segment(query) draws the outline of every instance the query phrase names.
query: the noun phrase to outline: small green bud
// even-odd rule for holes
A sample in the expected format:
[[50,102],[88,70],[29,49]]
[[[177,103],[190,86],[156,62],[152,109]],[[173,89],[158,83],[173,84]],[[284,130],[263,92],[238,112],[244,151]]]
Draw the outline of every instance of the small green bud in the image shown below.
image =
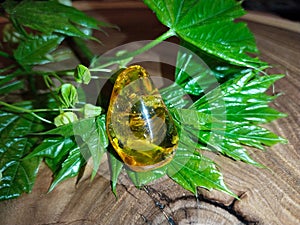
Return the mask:
[[76,82],[81,83],[87,84],[89,83],[91,79],[91,75],[89,69],[83,65],[79,64],[76,68],[74,73],[74,77]]
[[85,104],[83,108],[82,107],[83,111],[84,118],[94,117],[100,115],[102,111],[102,108],[101,107],[90,104]]
[[71,112],[64,112],[62,113],[56,117],[55,116],[54,123],[57,127],[60,126],[74,122],[78,120],[77,115],[75,113]]
[[63,107],[68,107],[66,108],[73,107],[78,101],[78,94],[76,89],[72,84],[66,83],[68,84],[63,84],[60,88],[58,93],[59,99]]

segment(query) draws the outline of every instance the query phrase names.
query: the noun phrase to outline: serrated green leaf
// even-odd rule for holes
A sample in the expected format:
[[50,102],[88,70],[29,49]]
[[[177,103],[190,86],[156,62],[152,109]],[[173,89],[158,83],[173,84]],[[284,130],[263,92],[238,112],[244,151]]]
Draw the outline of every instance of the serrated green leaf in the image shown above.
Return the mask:
[[160,90],[160,93],[166,105],[168,105],[169,108],[183,108],[187,106],[188,102],[189,101],[185,98],[187,94],[184,89],[179,86],[178,84],[174,83],[173,84],[164,88]]
[[[231,138],[225,137],[226,133],[224,132],[212,132],[212,133],[207,131],[201,132],[201,131],[197,133],[196,132],[193,134],[198,136],[200,141],[203,143],[204,149],[208,149],[210,150],[217,151],[235,160],[240,161],[240,160],[249,164],[251,164],[259,167],[263,167],[263,166],[252,159],[249,155],[246,149],[236,140],[238,138],[235,136],[231,136]],[[261,144],[257,140],[257,144]]]
[[256,123],[266,123],[276,119],[281,118],[285,116],[285,114],[281,113],[274,109],[269,107],[268,103],[275,98],[273,96],[269,96],[262,94],[257,95],[249,95],[244,97],[240,95],[225,97],[224,99],[226,102],[226,119],[230,121],[242,121],[242,120],[251,122]]
[[[70,124],[66,124],[50,130],[44,132],[38,133],[41,135],[52,135],[57,136],[55,135],[60,135],[64,137],[69,137],[74,135],[73,127],[73,123],[68,123]],[[80,122],[84,122],[87,121],[84,119],[82,120],[80,120]],[[91,119],[92,118],[88,118],[87,120],[89,119]],[[77,123],[76,121],[75,123]]]
[[77,37],[94,39],[93,37],[85,33],[79,29],[79,26],[85,27],[93,29],[99,29],[100,26],[109,26],[106,24],[86,15],[86,14],[72,7],[61,4],[56,1],[22,1],[21,3],[14,5],[3,4],[11,19],[16,24],[31,28],[39,31],[46,34],[59,33],[68,36],[73,36]]
[[212,115],[199,112],[195,110],[189,109],[170,109],[170,111],[174,119],[178,121],[183,125],[185,126],[189,126],[199,130],[209,130],[211,129],[211,125],[214,121],[215,120],[212,116]]
[[255,53],[257,52],[254,36],[247,27],[245,23],[238,22],[233,22],[233,20],[245,14],[240,2],[232,0],[222,0],[218,1],[204,0],[200,1],[194,0],[192,1],[166,0],[144,0],[145,3],[155,12],[158,19],[165,25],[175,32],[180,38],[210,54],[212,54],[229,62],[235,65],[257,68],[264,64],[259,59],[251,57],[247,55],[248,52]]
[[35,157],[42,157],[44,158],[47,165],[52,171],[52,172],[56,174],[60,169],[61,171],[62,164],[67,157],[70,151],[76,147],[77,145],[73,138],[67,137],[69,138],[57,137],[53,137],[51,138],[47,138],[43,140],[41,144],[36,147],[30,154],[25,157],[26,161],[28,158],[28,160]]
[[238,76],[222,84],[195,102],[193,104],[190,108],[206,114],[212,114],[217,118],[223,117],[224,120],[242,122],[247,121],[255,123],[264,123],[269,122],[275,119],[281,118],[287,116],[283,113],[281,113],[276,110],[269,107],[268,104],[277,97],[269,96],[264,93],[274,82],[282,77],[282,75],[278,75],[256,76],[254,72],[250,72],[247,74]]
[[70,150],[69,148],[69,153],[67,157],[63,162],[61,165],[61,169],[59,170],[52,183],[49,189],[49,192],[53,190],[56,186],[59,183],[68,178],[74,177],[77,176],[81,168],[86,162],[81,153],[80,147],[75,144]]
[[25,157],[25,159],[29,159],[35,157],[40,157],[53,158],[51,159],[58,157],[58,155],[62,153],[66,154],[70,148],[74,145],[74,141],[69,137],[68,138],[60,137],[56,137],[54,138],[47,138],[42,141],[30,154]]
[[274,84],[274,82],[284,77],[284,75],[282,74],[275,74],[271,75],[257,76],[248,83],[243,88],[241,92],[243,94],[260,94],[265,92],[270,86]]
[[237,197],[233,192],[228,189],[224,183],[222,174],[218,171],[214,163],[210,160],[201,155],[197,152],[193,151],[189,151],[182,148],[178,148],[174,158],[168,166],[167,173],[173,180],[186,189],[197,195],[197,187],[201,187],[205,188],[209,190],[214,189],[219,190],[235,197]]
[[[1,108],[0,113],[0,125],[1,123],[0,132],[0,170],[3,176],[0,185],[0,200],[3,200],[18,197],[24,192],[28,193],[31,192],[38,170],[42,158],[37,157],[30,160],[22,159],[31,149],[37,142],[36,138],[25,136],[29,133],[38,131],[44,128],[29,115],[23,115],[10,113]],[[29,110],[32,106],[31,102],[23,102],[18,104],[19,107],[23,107]]]
[[35,65],[48,63],[53,61],[50,54],[53,50],[55,50],[64,39],[64,37],[55,35],[43,35],[41,36],[33,36],[29,39],[28,39],[21,41],[17,48],[14,52],[14,57],[19,64],[25,67],[27,66],[31,66]]
[[126,170],[128,175],[133,183],[136,187],[140,188],[145,185],[166,175],[166,172],[167,166],[163,166],[163,167],[153,170],[144,172],[135,172],[129,169]]
[[257,76],[254,72],[250,72],[244,75],[241,75],[222,84],[205,95],[198,100],[188,109],[174,109],[170,111],[182,130],[183,137],[180,138],[186,138],[186,147],[193,147],[193,144],[188,142],[188,138],[194,141],[197,148],[215,150],[236,160],[240,160],[261,167],[262,165],[254,161],[249,155],[243,146],[246,145],[262,149],[266,146],[270,146],[280,142],[285,143],[284,139],[264,128],[257,125],[285,116],[283,113],[269,107],[268,103],[274,99],[274,96],[269,96],[264,93],[275,81],[283,76],[279,75]]
[[231,64],[227,61],[214,55],[208,53],[189,43],[185,41],[181,41],[180,45],[185,48],[186,48],[190,50],[200,58],[208,67],[210,71],[220,84],[224,83],[224,82],[237,76],[237,75],[246,74],[250,72],[251,70],[250,68],[244,67],[239,66]]
[[[224,96],[231,95],[238,93],[240,93],[242,89],[246,86],[248,82],[256,76],[256,73],[253,71],[248,72],[250,73],[240,75],[235,78],[231,79],[217,87],[205,95],[204,99],[203,97],[204,102],[211,101],[222,98],[224,98]],[[201,98],[196,102],[194,103],[192,107],[197,107],[197,105],[202,104]]]
[[[249,155],[243,146],[246,145],[262,149],[266,146],[270,146],[280,142],[285,144],[285,140],[266,129],[246,122],[243,123],[231,122],[224,123],[215,119],[210,121],[204,126],[196,119],[190,119],[187,124],[186,121],[182,120],[180,125],[182,130],[181,133],[181,140],[186,148],[194,148],[217,151],[236,160],[241,160],[247,163],[262,167],[262,165],[254,161]],[[185,113],[186,117],[194,115],[195,117],[195,113],[191,114],[187,111]],[[202,113],[198,116],[204,115]]]
[[90,122],[85,121],[85,123],[77,123],[73,124],[74,134],[75,135],[80,136],[83,142],[88,146],[89,150],[90,153],[93,160],[93,166],[92,179],[94,178],[99,168],[101,159],[106,150],[106,148],[108,145],[108,138],[106,133],[105,118],[104,116],[91,120],[88,121]]
[[[5,200],[18,197],[22,194],[26,192],[26,193],[30,193],[34,185],[41,159],[42,158],[33,158],[35,159],[22,161],[19,159],[13,160],[9,160],[9,163],[6,163],[6,165],[1,165],[2,179],[0,185],[0,200]],[[4,162],[2,160],[1,164]]]
[[[204,113],[200,113],[196,111],[187,109],[177,109],[171,111],[172,114],[177,121],[179,121],[179,126],[181,130],[180,138],[181,146],[187,149],[195,149],[210,150],[217,151],[232,158],[236,160],[241,160],[250,164],[262,167],[261,165],[250,158],[245,148],[240,145],[245,143],[239,142],[238,133],[234,134],[227,130],[226,123],[219,121],[211,116]],[[249,136],[248,140],[251,140],[251,144],[255,143],[261,145],[261,143],[257,140],[252,140]],[[246,141],[247,134],[241,138]],[[250,141],[246,144],[250,145]]]
[[[101,116],[98,118],[89,118],[80,120],[74,123],[67,124],[40,134],[45,135],[60,135],[67,139],[73,136],[77,136],[76,141],[80,146],[80,150],[83,158],[84,157],[86,160],[91,156],[93,160],[93,166],[92,179],[94,178],[99,168],[101,159],[106,150],[106,148],[108,145],[108,140],[105,128],[105,116]],[[54,163],[50,160],[48,160],[50,164]]]
[[176,63],[175,82],[182,87],[184,91],[188,94],[197,95],[203,94],[209,87],[217,82],[216,78],[215,78],[210,70],[204,62],[195,54],[184,49],[180,49],[178,53]]
[[263,145],[267,146],[271,146],[277,143],[284,142],[286,140],[280,137],[279,137],[275,134],[264,128],[254,125],[247,123],[237,123],[236,122],[229,124],[228,122],[226,125],[226,130],[224,134],[224,137],[230,139],[234,139],[242,144],[257,147],[255,148],[264,149]]

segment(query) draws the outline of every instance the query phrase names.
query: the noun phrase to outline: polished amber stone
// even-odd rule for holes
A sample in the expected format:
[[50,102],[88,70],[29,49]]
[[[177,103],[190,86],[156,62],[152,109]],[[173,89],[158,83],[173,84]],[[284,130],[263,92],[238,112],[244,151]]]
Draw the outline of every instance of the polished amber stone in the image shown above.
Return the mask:
[[145,69],[140,66],[136,65],[127,68],[120,72],[115,82],[111,97],[107,114],[107,119],[106,123],[108,136],[112,145],[120,157],[128,167],[135,171],[148,171],[162,166],[170,162],[178,144],[178,134],[174,122],[157,89],[153,83]]

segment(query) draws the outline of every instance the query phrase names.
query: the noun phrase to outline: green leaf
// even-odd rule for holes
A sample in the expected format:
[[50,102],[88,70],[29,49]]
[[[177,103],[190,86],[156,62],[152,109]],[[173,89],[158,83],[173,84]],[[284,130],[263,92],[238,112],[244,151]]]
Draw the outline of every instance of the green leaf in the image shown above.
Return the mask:
[[282,77],[282,75],[278,75],[256,76],[255,72],[251,72],[241,75],[224,83],[218,88],[216,88],[192,104],[191,108],[203,113],[209,114],[213,113],[215,117],[225,119],[223,120],[242,122],[247,121],[255,123],[266,123],[279,118],[285,117],[285,114],[269,107],[268,104],[277,97],[269,96],[264,93],[274,82]]
[[204,62],[196,55],[184,49],[180,49],[177,56],[176,65],[175,82],[182,87],[184,91],[188,94],[195,95],[199,95],[204,93],[209,87],[217,82],[216,78],[215,78],[210,70]]
[[65,83],[64,85],[63,83],[59,89],[58,93],[58,97],[63,107],[70,108],[68,107],[73,107],[78,101],[78,94],[76,89],[73,85],[69,83]]
[[215,120],[212,116],[212,115],[199,112],[195,110],[189,109],[171,109],[170,111],[174,119],[180,122],[182,125],[192,127],[198,130],[210,130],[211,128],[211,123],[215,122]]
[[76,68],[74,73],[74,77],[76,82],[81,83],[88,84],[90,82],[91,78],[91,74],[88,68],[83,65],[79,64]]
[[108,138],[106,131],[106,116],[104,115],[100,115],[102,116],[96,117],[96,122],[97,132],[99,136],[100,141],[102,146],[105,148],[107,147],[109,143]]
[[160,90],[159,90],[162,97],[166,105],[170,108],[182,108],[186,107],[189,102],[188,101],[185,97],[187,96],[187,94],[185,90],[177,84],[175,83],[173,83],[173,84],[164,88]]
[[[211,116],[201,113],[197,114],[194,110],[181,109],[180,112],[184,117],[180,116],[181,137],[180,139],[186,148],[194,148],[217,151],[234,159],[239,160],[261,167],[263,166],[251,159],[243,145],[247,145],[261,149],[264,149],[264,146],[270,146],[280,142],[284,143],[285,140],[266,129],[246,122],[221,122]],[[175,112],[173,114],[177,120],[179,119]]]
[[60,126],[78,121],[78,118],[76,114],[72,112],[64,112],[54,118],[54,123],[57,127]]
[[[254,161],[249,155],[246,149],[242,146],[240,142],[236,140],[238,137],[234,135],[230,137],[227,137],[228,133],[222,132],[217,132],[201,131],[197,133],[194,133],[194,137],[198,136],[200,141],[203,143],[204,149],[208,149],[210,150],[217,151],[235,160],[240,160],[245,162],[259,167],[263,167],[262,165]],[[259,143],[258,141],[257,144]]]
[[[217,151],[236,160],[240,160],[261,167],[262,165],[254,161],[249,155],[243,145],[264,149],[264,146],[270,146],[280,142],[285,143],[284,139],[264,128],[257,125],[260,123],[268,122],[286,115],[268,107],[268,103],[275,98],[263,93],[277,80],[283,76],[279,75],[258,76],[254,72],[250,72],[244,75],[241,75],[222,84],[205,95],[198,100],[188,109],[174,109],[170,111],[179,124],[179,129],[182,129],[182,138],[195,140],[197,148]],[[186,148],[192,146],[187,140]]]
[[104,116],[92,120],[88,120],[89,122],[85,121],[85,123],[75,123],[73,129],[74,127],[74,135],[80,136],[80,137],[84,143],[88,146],[89,151],[93,160],[93,166],[92,179],[94,178],[99,168],[101,159],[106,150],[106,148],[108,145],[108,138],[106,133],[105,118]]
[[76,144],[73,139],[69,138],[66,138],[56,137],[54,138],[50,138],[44,139],[42,143],[33,150],[33,152],[26,156],[25,159],[30,159],[34,157],[42,157],[44,158],[47,165],[52,171],[53,173],[57,173],[61,168],[61,166],[64,161],[67,157],[69,152]]
[[21,3],[13,5],[5,4],[4,3],[4,7],[8,13],[11,20],[19,26],[25,26],[49,35],[50,34],[57,33],[62,34],[68,36],[72,36],[84,38],[94,39],[93,37],[80,30],[79,26],[85,27],[93,29],[99,29],[100,26],[107,26],[107,24],[100,22],[93,18],[88,16],[84,13],[72,7],[61,4],[56,1],[22,1]]
[[[0,95],[9,94],[9,93],[17,90],[25,88],[24,87],[24,80],[15,80],[5,83],[4,82],[4,78],[3,80],[1,76],[0,81]],[[10,78],[13,79],[11,76]],[[9,77],[9,75],[7,76]]]
[[[3,158],[3,161],[1,161],[1,165],[2,179],[0,183],[0,200],[5,200],[18,197],[25,192],[30,193],[32,189],[35,182],[38,170],[41,160],[40,158],[33,158],[35,159],[21,161],[20,159],[10,160],[5,163]],[[21,148],[18,149],[21,150]],[[12,156],[7,156],[10,157]]]
[[250,57],[247,53],[258,53],[253,35],[247,27],[245,23],[239,22],[232,22],[237,18],[245,14],[240,2],[233,0],[223,0],[219,1],[203,0],[199,1],[195,0],[190,1],[172,0],[144,0],[145,3],[155,12],[158,19],[165,25],[175,32],[180,38],[189,43],[208,53],[223,59],[235,65],[257,68],[263,64],[259,59]]
[[178,148],[176,152],[175,157],[168,166],[167,173],[172,179],[186,189],[197,195],[197,187],[205,188],[209,190],[214,189],[219,190],[235,197],[237,197],[233,192],[228,189],[224,183],[222,174],[218,171],[214,163],[210,160],[201,155],[195,151],[190,151],[183,148]]
[[[1,108],[0,113],[0,121],[1,125],[0,130],[0,170],[2,174],[2,179],[0,185],[0,200],[3,200],[18,197],[24,192],[28,193],[31,192],[38,170],[42,158],[36,157],[29,160],[25,159],[22,159],[33,147],[36,143],[38,139],[26,136],[27,134],[38,131],[43,129],[43,126],[37,122],[28,114],[23,115],[6,112],[4,108]],[[31,102],[23,102],[18,104],[19,107],[23,107],[29,109],[32,107]]]
[[77,176],[81,168],[86,162],[81,153],[80,147],[75,144],[74,144],[72,148],[70,150],[69,148],[69,153],[67,157],[63,162],[61,165],[61,168],[55,177],[49,189],[49,192],[53,190],[56,186],[59,183],[68,178],[74,177]]
[[[39,135],[53,135],[55,136],[44,140],[28,157],[39,155],[46,157],[46,163],[52,170],[54,172],[60,169],[59,174],[50,190],[51,190],[61,181],[69,177],[75,176],[79,171],[78,165],[84,165],[83,159],[88,160],[91,156],[93,160],[93,166],[92,179],[94,178],[99,168],[101,159],[108,145],[108,139],[105,126],[105,116],[101,116],[84,119],[58,127],[43,133],[39,133]],[[76,159],[77,153],[70,156],[70,160],[63,164],[67,154],[71,154],[71,151],[75,150],[79,145],[80,157]],[[77,167],[70,171],[66,168],[60,168],[65,165],[72,164]],[[76,140],[73,140],[74,136]]]
[[117,196],[116,189],[118,178],[123,168],[123,163],[122,163],[120,158],[116,155],[115,151],[111,145],[109,151],[108,150],[109,155],[108,159],[109,159],[110,172],[111,180],[111,184],[112,192],[113,192],[115,196]]
[[[237,76],[237,75],[250,73],[251,69],[246,67],[231,64],[227,61],[214,55],[208,53],[189,43],[185,41],[181,40],[181,46],[190,50],[200,58],[208,67],[211,75],[212,73],[214,77],[215,77],[220,84],[224,83],[224,82]],[[199,66],[203,67],[203,63]]]
[[94,117],[90,117],[92,118],[87,118],[79,120],[73,123],[66,124],[53,129],[49,130],[48,131],[39,133],[41,135],[52,135],[57,136],[55,135],[60,135],[64,137],[69,137],[74,136],[74,126],[79,126],[78,123],[82,123],[81,124],[80,126],[87,127],[96,120],[95,119]]
[[283,142],[283,144],[286,140],[280,137],[266,129],[256,125],[252,125],[248,123],[237,123],[235,122],[230,124],[228,122],[226,125],[226,130],[224,134],[224,137],[230,139],[234,139],[242,144],[257,147],[255,148],[264,149],[263,145],[267,146],[271,146],[277,143]]
[[249,73],[241,75],[226,82],[215,88],[199,99],[193,103],[193,105],[189,108],[194,109],[196,109],[201,112],[208,112],[213,106],[212,102],[216,102],[219,100],[221,100],[217,106],[213,108],[217,108],[224,107],[219,104],[224,104],[224,99],[223,101],[224,96],[236,94],[241,92],[241,90],[251,79],[255,77],[255,72],[251,71]]
[[86,103],[82,109],[83,114],[84,118],[95,117],[100,115],[102,111],[102,108],[98,106],[97,106],[87,103],[87,105]]
[[135,172],[129,169],[126,170],[128,175],[135,186],[139,188],[145,185],[166,175],[166,172],[167,166],[163,166],[163,167],[154,170],[143,172]]
[[50,158],[52,159],[57,157],[62,153],[66,154],[70,148],[74,145],[74,141],[69,137],[68,138],[60,137],[57,137],[53,138],[47,138],[42,141],[30,154],[25,157],[25,159],[30,159],[34,157],[41,157]]
[[14,56],[17,62],[24,67],[29,66],[48,63],[53,61],[52,57],[51,57],[50,53],[55,50],[64,39],[64,37],[55,35],[44,35],[40,36],[33,36],[29,39],[28,39],[21,41],[17,48],[14,52]]

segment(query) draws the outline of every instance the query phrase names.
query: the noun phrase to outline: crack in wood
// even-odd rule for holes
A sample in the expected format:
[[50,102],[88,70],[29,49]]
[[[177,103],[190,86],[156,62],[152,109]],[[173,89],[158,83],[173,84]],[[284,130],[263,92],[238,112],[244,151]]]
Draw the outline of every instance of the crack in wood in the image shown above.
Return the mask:
[[59,221],[52,223],[47,223],[37,224],[40,225],[71,225],[75,223],[76,225],[79,222],[83,224],[88,224],[85,222],[88,222],[90,224],[95,224],[95,221],[90,220],[86,219],[77,219],[79,220],[68,221],[62,222],[64,221]]
[[[143,189],[152,200],[154,202],[155,206],[159,208],[159,209],[163,214],[166,219],[170,225],[176,225],[178,224],[174,221],[173,216],[171,216],[164,210],[166,205],[168,205],[170,198],[166,195],[163,193],[156,190],[155,189],[145,185],[143,188]],[[168,204],[164,204],[160,202],[162,201],[166,201],[167,203]],[[156,193],[158,196],[157,198],[155,195]]]
[[223,209],[229,213],[230,214],[234,216],[244,225],[255,225],[259,223],[259,221],[255,221],[247,220],[246,217],[240,214],[235,209],[234,211],[234,206],[237,202],[242,200],[243,196],[245,196],[246,192],[244,192],[238,196],[240,198],[238,199],[234,198],[231,204],[227,206],[223,204],[212,200],[204,197],[203,195],[199,195],[198,198],[199,201],[204,202]]
[[[255,221],[246,219],[246,216],[242,215],[237,211],[236,211],[234,206],[237,202],[242,200],[245,195],[246,197],[246,192],[239,195],[239,199],[234,199],[229,206],[225,205],[207,198],[200,194],[196,199],[195,196],[184,196],[173,199],[169,198],[165,193],[159,191],[152,187],[148,186],[144,186],[143,189],[152,200],[156,207],[162,212],[164,216],[168,221],[169,225],[175,225],[179,223],[174,219],[174,213],[170,205],[182,200],[188,201],[192,200],[196,200],[198,205],[202,202],[212,205],[212,206],[220,208],[226,211],[231,215],[237,218],[241,225],[254,225],[259,224],[259,221]],[[141,216],[145,224],[151,225],[154,223],[144,215],[142,213]],[[188,218],[188,214],[187,209],[181,208],[185,214],[185,218]],[[164,210],[168,207],[169,208],[168,213]],[[170,215],[170,211],[171,213],[173,215]]]

